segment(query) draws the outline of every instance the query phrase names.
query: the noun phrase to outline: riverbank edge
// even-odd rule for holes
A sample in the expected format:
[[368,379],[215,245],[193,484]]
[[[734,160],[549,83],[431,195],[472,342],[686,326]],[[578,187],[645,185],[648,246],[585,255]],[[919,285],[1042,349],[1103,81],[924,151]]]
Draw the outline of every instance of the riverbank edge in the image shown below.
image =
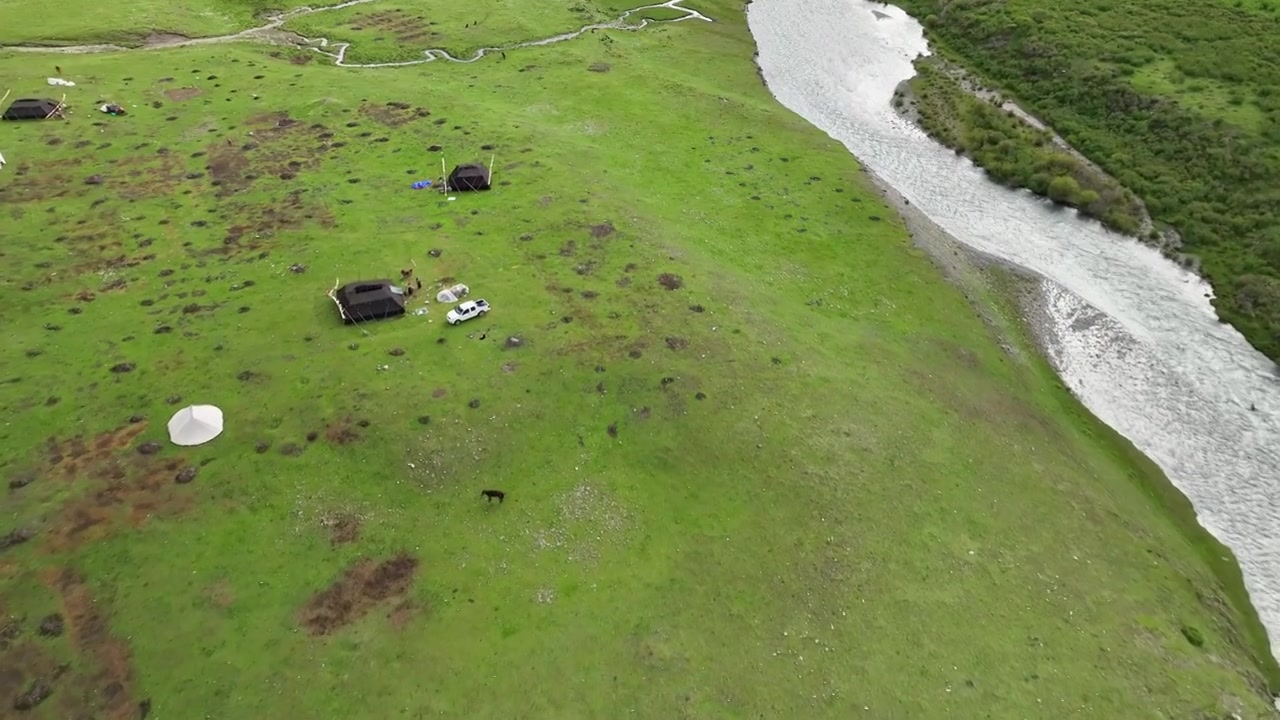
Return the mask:
[[1094,415],[1062,380],[1046,349],[1052,333],[1035,319],[1044,316],[1046,278],[1035,271],[969,247],[934,222],[873,171],[863,166],[864,173],[889,206],[903,219],[915,247],[924,252],[939,269],[945,279],[961,288],[1008,353],[1039,368],[1040,373],[1055,378],[1055,395],[1063,411],[1093,435],[1097,443],[1134,470],[1130,476],[1159,509],[1168,515],[1210,570],[1230,604],[1234,617],[1223,618],[1239,631],[1243,649],[1250,654],[1266,686],[1263,690],[1273,699],[1280,697],[1280,665],[1273,652],[1271,640],[1249,595],[1238,560],[1232,550],[1201,525],[1192,502],[1151,458],[1138,449],[1129,439]]
[[[964,65],[963,60],[937,43],[925,27],[931,54],[916,58],[912,65],[926,59],[932,63],[942,75],[950,79],[957,89],[977,100],[991,105],[1010,114],[1029,127],[1048,133],[1054,146],[1086,167],[1091,172],[1115,182],[1120,187],[1126,187],[1095,162],[1070,144],[1049,124],[1024,109],[1008,91],[993,84]],[[1163,223],[1158,223],[1152,218],[1142,197],[1133,193],[1140,210],[1140,226],[1136,233],[1125,233],[1112,229],[1117,236],[1134,239],[1157,250],[1167,258],[1203,278],[1199,257],[1183,251],[1182,237],[1176,228]],[[900,117],[910,122],[937,142],[946,145],[938,136],[928,130],[922,122],[917,108],[920,98],[913,82],[917,76],[901,81],[895,89],[893,107]],[[984,167],[970,152],[962,151],[963,155],[979,167]]]

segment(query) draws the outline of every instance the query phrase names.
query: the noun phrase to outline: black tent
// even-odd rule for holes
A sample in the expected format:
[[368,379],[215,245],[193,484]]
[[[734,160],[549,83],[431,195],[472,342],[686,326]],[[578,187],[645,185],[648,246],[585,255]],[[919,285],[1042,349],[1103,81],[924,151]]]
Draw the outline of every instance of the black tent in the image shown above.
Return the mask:
[[480,164],[465,164],[457,166],[448,176],[448,189],[458,191],[490,190],[490,174],[487,168]]
[[15,100],[3,114],[3,120],[44,120],[60,109],[60,104],[54,100],[26,98]]
[[403,295],[392,290],[391,280],[374,280],[349,283],[338,291],[337,298],[345,324],[402,315],[405,311],[405,299]]

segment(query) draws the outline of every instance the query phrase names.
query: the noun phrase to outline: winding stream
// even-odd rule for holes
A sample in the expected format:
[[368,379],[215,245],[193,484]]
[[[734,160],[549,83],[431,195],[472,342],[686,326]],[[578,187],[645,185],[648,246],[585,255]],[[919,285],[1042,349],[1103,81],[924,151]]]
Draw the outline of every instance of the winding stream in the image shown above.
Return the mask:
[[[347,0],[337,4],[318,7],[302,7],[269,16],[263,25],[226,35],[192,38],[173,35],[150,41],[135,50],[153,50],[246,41],[257,41],[296,45],[311,49],[332,59],[334,65],[347,68],[389,68],[419,65],[441,59],[457,63],[471,63],[489,54],[526,47],[543,46],[571,40],[591,31],[603,29],[631,31],[642,30],[652,23],[671,23],[694,19],[709,22],[713,20],[695,10],[682,6],[683,0],[667,0],[661,3],[645,5],[626,10],[612,21],[584,25],[577,30],[544,38],[498,46],[478,48],[469,58],[457,58],[444,49],[430,48],[419,51],[423,58],[407,61],[375,63],[349,63],[345,56],[353,44],[346,42],[332,42],[327,38],[307,38],[282,29],[287,22],[309,15],[340,10],[377,1],[373,0]],[[112,44],[88,44],[84,45],[54,46],[0,45],[0,51],[36,53],[84,54],[127,51],[132,49]],[[659,20],[642,18],[636,23],[629,22],[632,15],[657,8],[683,12],[681,17]]]
[[1192,501],[1202,524],[1238,555],[1247,586],[1276,649],[1280,635],[1280,382],[1275,364],[1251,348],[1236,330],[1218,321],[1209,301],[1210,286],[1149,248],[1023,192],[1008,190],[986,179],[980,169],[936,143],[896,114],[890,103],[895,86],[913,75],[912,59],[928,50],[920,25],[900,9],[859,0],[753,0],[747,15],[766,83],[780,102],[841,142],[871,170],[962,243],[1040,273],[1044,301],[1040,321],[1052,361],[1070,388],[1093,412],[1153,458]]

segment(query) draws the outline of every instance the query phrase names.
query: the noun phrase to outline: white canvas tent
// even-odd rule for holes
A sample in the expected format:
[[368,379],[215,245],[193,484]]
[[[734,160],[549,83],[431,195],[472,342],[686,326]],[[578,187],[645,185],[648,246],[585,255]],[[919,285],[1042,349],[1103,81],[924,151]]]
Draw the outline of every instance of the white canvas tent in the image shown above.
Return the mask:
[[437,295],[437,303],[451,303],[456,302],[469,294],[469,288],[463,284],[456,284],[451,287],[441,290]]
[[180,446],[193,446],[207,443],[219,435],[223,429],[223,413],[218,407],[210,405],[191,405],[175,413],[167,424],[171,442]]

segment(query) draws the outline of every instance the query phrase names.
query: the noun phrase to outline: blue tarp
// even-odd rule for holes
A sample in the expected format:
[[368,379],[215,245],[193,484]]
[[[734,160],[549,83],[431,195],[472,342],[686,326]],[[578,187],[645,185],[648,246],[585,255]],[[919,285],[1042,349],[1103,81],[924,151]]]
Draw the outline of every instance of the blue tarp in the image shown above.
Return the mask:
[[412,184],[412,189],[418,190],[430,188],[432,185],[432,181],[428,180],[420,180]]

